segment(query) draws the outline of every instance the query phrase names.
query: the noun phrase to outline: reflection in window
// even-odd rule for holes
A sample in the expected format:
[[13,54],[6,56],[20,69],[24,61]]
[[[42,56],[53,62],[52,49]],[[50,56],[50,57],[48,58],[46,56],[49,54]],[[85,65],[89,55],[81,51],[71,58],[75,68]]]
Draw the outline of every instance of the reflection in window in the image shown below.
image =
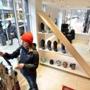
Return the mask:
[[0,19],[2,19],[1,15],[2,16],[0,13]]
[[13,0],[8,0],[9,6],[9,7],[13,8]]
[[86,10],[78,9],[80,10],[75,9],[77,10],[73,9],[72,8],[71,12],[69,12],[67,11],[68,14],[66,15],[67,21],[66,23],[70,24],[70,29],[75,29],[76,33],[83,33],[83,29],[84,29],[83,25],[85,20],[84,21]]
[[3,7],[4,6],[9,6],[7,4],[7,0],[2,0]]

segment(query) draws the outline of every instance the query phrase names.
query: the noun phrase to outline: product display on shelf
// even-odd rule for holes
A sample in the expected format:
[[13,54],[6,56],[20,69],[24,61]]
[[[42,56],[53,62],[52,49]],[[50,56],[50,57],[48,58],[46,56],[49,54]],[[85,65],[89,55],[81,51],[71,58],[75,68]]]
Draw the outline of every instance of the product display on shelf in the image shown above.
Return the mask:
[[40,61],[43,63],[47,62],[47,58],[42,57],[41,56]]
[[57,60],[56,63],[57,66],[61,66],[61,61],[59,60]]
[[[69,31],[68,26],[70,25],[66,24],[62,24],[61,27],[61,31],[64,35],[66,38]],[[64,45],[62,44],[61,43],[61,48],[63,53],[66,53],[66,50]]]
[[61,32],[67,34],[69,31],[68,27],[70,26],[67,24],[62,24],[61,27]]
[[71,63],[70,66],[71,69],[74,70],[76,69],[76,64],[75,63]]
[[67,68],[68,66],[68,62],[63,62],[63,64],[62,64],[64,68]]
[[62,43],[61,46],[62,53],[66,53],[65,47]]
[[40,42],[40,47],[43,49],[45,49],[45,40],[43,38]]
[[[42,64],[45,63],[49,65],[49,64],[52,65],[57,66],[63,68],[61,67],[66,68],[68,69],[70,66],[71,70],[76,70],[76,65],[77,64],[73,63],[68,64],[70,63],[66,61],[61,60],[63,61],[59,60],[55,60],[53,59],[55,58],[51,59],[45,57],[41,57],[40,60],[42,63]],[[49,61],[49,62],[48,63],[48,61]]]
[[54,60],[52,59],[51,58],[49,62],[52,66],[54,64]]
[[45,26],[43,22],[40,24],[40,32],[45,32]]
[[53,44],[53,50],[57,52],[58,50],[57,45],[58,45],[57,41],[54,41]]
[[68,39],[71,44],[73,42],[71,41],[75,39],[75,30],[73,28],[71,31],[66,34],[66,38]]
[[48,50],[52,50],[51,46],[52,42],[49,40],[47,42],[47,46]]
[[[47,57],[51,54],[45,56],[43,55],[47,53],[45,53],[43,54],[40,59],[41,64],[44,64],[49,66],[49,65],[53,67],[55,67],[62,70],[63,69],[67,70],[65,71],[70,71],[70,69],[73,70],[77,70],[76,67],[77,66],[76,63],[72,63],[67,61],[68,60],[64,60],[64,58],[60,60],[58,60],[62,57],[59,55],[58,57],[57,53],[61,52],[59,51],[59,47],[58,47],[60,43],[58,45],[58,41],[57,43],[56,39],[50,40],[52,39],[47,40],[45,37],[47,36],[45,35],[49,35],[49,33],[45,34],[47,33],[37,33],[42,36],[39,36],[40,39],[39,40],[39,48],[41,48],[40,51],[41,49],[44,50],[46,52],[48,52],[47,49],[51,52],[48,53],[50,53],[54,51],[55,51],[55,54],[53,52],[53,56],[56,55],[57,56],[52,58],[50,57],[51,58]],[[64,48],[63,51],[65,53],[66,53],[65,46],[61,44],[61,49]],[[52,38],[53,33],[51,36]],[[72,70],[71,72],[73,72]],[[59,58],[56,58],[57,57]]]
[[[87,62],[86,64],[83,58],[82,58],[76,50],[76,49],[69,43],[73,41],[69,41],[68,43],[68,39],[66,34],[73,34],[70,37],[71,40],[72,38],[75,39],[75,32],[72,28],[69,33],[68,25],[69,26],[70,25],[66,24],[62,24],[61,27],[62,29],[60,33],[58,28],[56,28],[56,25],[54,26],[55,23],[52,22],[54,21],[50,19],[50,21],[47,15],[46,16],[44,12],[39,12],[38,14],[40,17],[44,22],[45,23],[48,25],[53,33],[51,36],[49,33],[38,33],[38,42],[40,42],[42,38],[43,40],[44,38],[45,42],[48,42],[50,40],[52,42],[51,46],[52,50],[48,51],[47,49],[43,50],[41,50],[40,44],[39,47],[39,52],[41,57],[47,57],[47,62],[43,63],[42,61],[41,64],[49,66],[53,68],[62,70],[71,74],[78,75],[85,78],[89,78],[88,71],[89,71],[87,67],[88,67]],[[59,39],[60,43],[56,42],[59,41],[56,39]],[[45,43],[45,46],[47,46],[47,43]],[[62,50],[62,52],[61,52],[58,50]],[[47,28],[45,31],[47,32]],[[53,52],[55,51],[59,51],[57,52]],[[50,60],[52,60],[51,62],[50,64]],[[78,55],[79,59],[77,57]],[[86,73],[84,71],[85,69]],[[81,63],[83,62],[84,64]],[[64,33],[64,37],[63,35]],[[55,48],[54,46],[55,44]]]
[[[70,32],[68,28],[70,26],[67,24],[62,24],[61,27],[61,31],[64,35],[69,41],[71,44],[73,39],[74,41],[75,37],[75,30],[73,29],[72,28]],[[61,45],[62,51],[64,53],[66,53],[65,47],[62,43]]]

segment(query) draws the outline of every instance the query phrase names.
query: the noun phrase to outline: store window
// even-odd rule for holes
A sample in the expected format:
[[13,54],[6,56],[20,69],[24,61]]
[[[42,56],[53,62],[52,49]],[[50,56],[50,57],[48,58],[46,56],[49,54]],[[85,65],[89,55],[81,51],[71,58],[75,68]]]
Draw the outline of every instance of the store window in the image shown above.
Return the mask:
[[7,0],[2,0],[2,4],[3,6],[7,6],[8,4],[7,5]]
[[12,23],[16,28],[18,34],[18,39],[20,36],[19,35],[22,35],[24,32],[29,31],[30,31],[30,20],[29,5],[28,0],[0,0],[0,7],[1,5],[0,10],[0,20],[3,28],[6,33],[8,26],[8,21],[11,21]]
[[29,20],[30,22],[29,15],[29,11],[28,4],[28,0],[16,0],[16,4],[15,2],[16,6],[15,4],[16,8],[16,12],[18,25],[20,31],[20,35],[22,35],[24,32],[29,31],[30,31],[30,24]]
[[[59,17],[62,23],[65,23],[69,25],[69,30],[74,29],[76,33],[80,33],[78,34],[85,33],[89,33],[90,31],[90,18],[89,20],[90,16],[89,18],[90,12],[90,10],[88,9],[71,9],[67,10],[63,10],[65,11],[61,10],[60,9],[61,17]],[[62,18],[62,19],[61,20],[61,18]]]
[[84,28],[85,16],[86,10],[80,9],[75,9],[77,10],[73,9],[68,12],[67,10],[66,20],[67,18],[66,23],[68,23],[70,25],[70,29],[75,29],[75,32],[78,33],[83,33]]
[[74,29],[76,33],[80,33],[78,34],[85,33],[89,33],[90,31],[90,18],[89,20],[90,16],[89,17],[90,13],[90,9],[89,8],[83,9],[62,9],[49,6],[46,4],[42,4],[42,10],[47,13],[51,18],[52,16],[52,20],[56,21],[57,20],[56,24],[59,28],[61,31],[61,27],[62,23],[70,24],[69,25],[69,30]]

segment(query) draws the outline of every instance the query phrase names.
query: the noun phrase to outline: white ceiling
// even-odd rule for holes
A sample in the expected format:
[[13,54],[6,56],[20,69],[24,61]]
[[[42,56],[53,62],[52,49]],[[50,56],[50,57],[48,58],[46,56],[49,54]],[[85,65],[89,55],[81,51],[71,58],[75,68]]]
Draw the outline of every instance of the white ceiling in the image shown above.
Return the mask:
[[71,8],[90,8],[90,0],[43,0],[43,3],[48,5],[51,6],[58,8],[68,8],[66,9]]

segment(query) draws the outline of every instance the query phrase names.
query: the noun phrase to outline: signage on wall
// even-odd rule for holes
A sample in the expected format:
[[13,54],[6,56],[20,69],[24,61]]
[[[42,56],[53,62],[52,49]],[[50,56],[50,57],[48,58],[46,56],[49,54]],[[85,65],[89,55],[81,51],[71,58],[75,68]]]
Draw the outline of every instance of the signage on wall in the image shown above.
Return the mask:
[[65,86],[64,86],[63,85],[62,90],[76,90],[69,87]]

